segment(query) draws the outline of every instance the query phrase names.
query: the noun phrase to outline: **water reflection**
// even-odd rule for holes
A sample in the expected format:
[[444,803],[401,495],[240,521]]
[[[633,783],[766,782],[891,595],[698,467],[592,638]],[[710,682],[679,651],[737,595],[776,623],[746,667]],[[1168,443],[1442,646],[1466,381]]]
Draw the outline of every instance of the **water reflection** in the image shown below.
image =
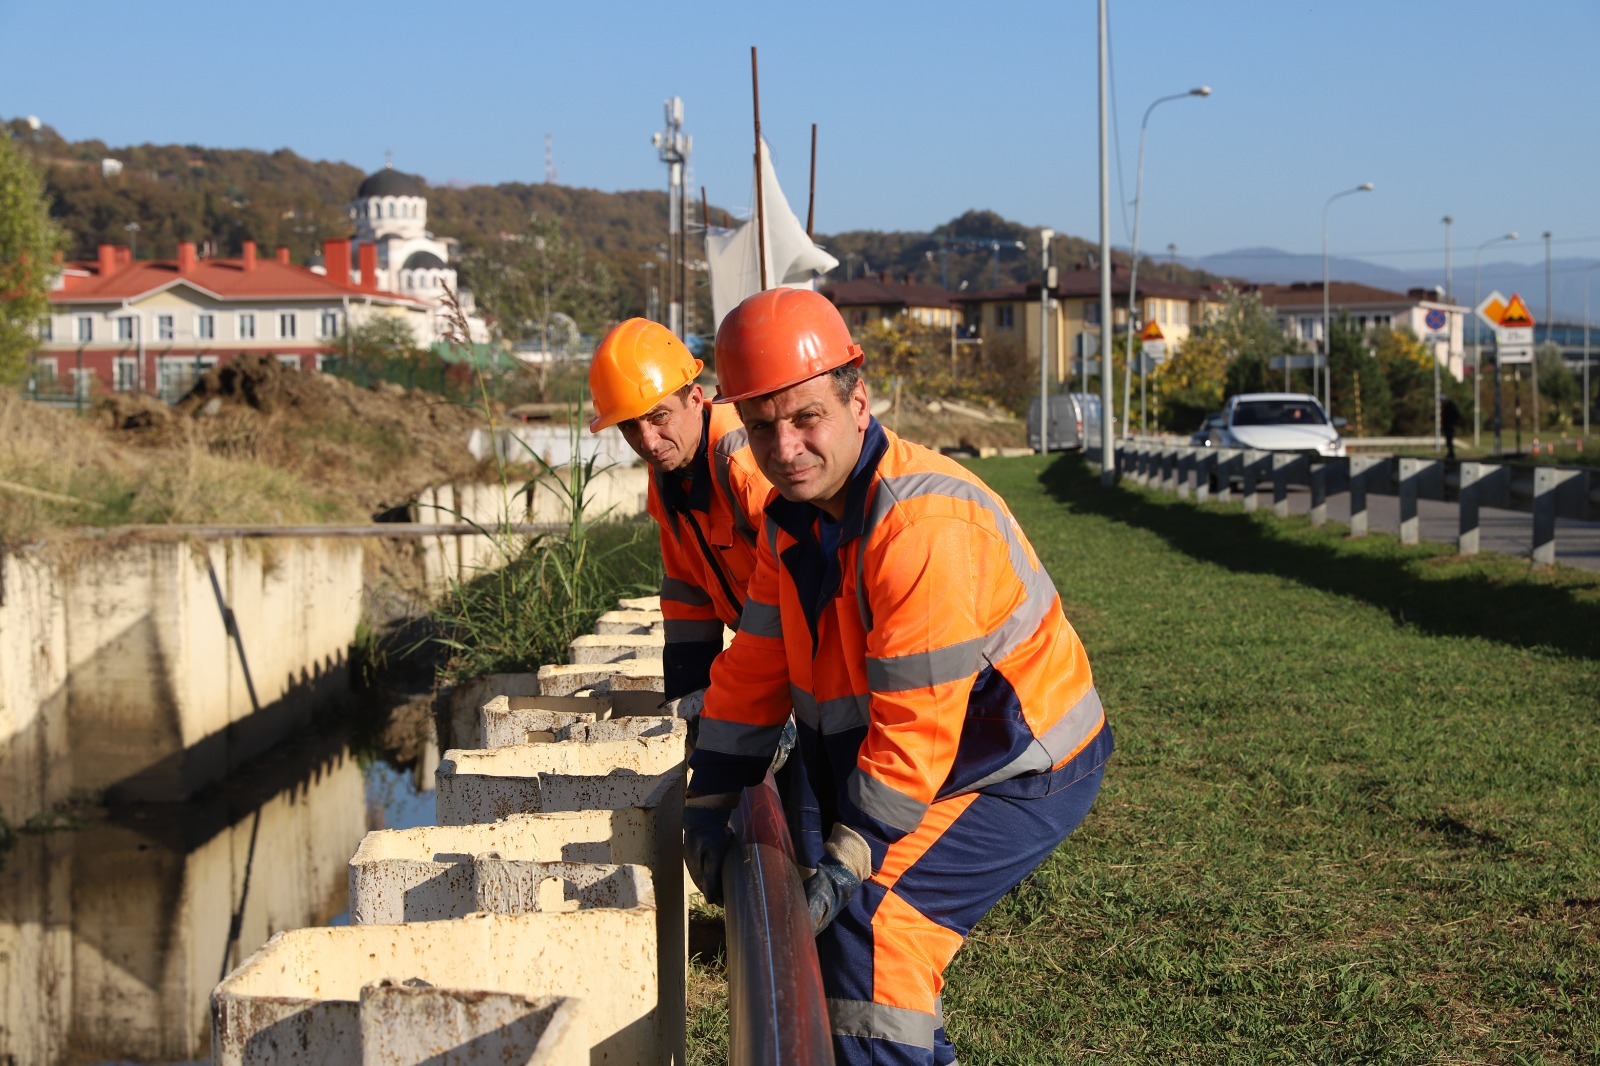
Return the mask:
[[348,908],[346,863],[370,828],[413,826],[432,822],[433,796],[417,788],[419,777],[432,777],[427,758],[416,770],[400,771],[379,760],[358,758],[339,737],[305,741],[274,753],[207,799],[184,805],[123,806],[79,829],[18,835],[10,851],[0,852],[0,1065],[205,1062],[209,1048],[208,995],[218,979],[278,930],[345,920]]

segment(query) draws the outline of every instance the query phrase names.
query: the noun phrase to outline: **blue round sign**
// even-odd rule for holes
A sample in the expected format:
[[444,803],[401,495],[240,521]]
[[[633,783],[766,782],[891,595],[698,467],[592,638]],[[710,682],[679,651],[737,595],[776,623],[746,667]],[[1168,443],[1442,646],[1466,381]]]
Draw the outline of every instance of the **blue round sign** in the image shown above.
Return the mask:
[[1446,313],[1439,309],[1432,309],[1427,312],[1425,319],[1426,326],[1431,330],[1437,331],[1442,329],[1446,326],[1447,318]]

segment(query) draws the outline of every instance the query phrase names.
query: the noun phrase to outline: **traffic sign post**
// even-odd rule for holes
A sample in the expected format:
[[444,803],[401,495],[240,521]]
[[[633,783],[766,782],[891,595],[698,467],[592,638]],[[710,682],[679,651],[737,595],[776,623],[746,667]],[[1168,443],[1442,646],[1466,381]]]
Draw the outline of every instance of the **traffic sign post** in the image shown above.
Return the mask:
[[1148,388],[1147,384],[1150,367],[1165,360],[1167,350],[1164,336],[1157,322],[1153,318],[1141,332],[1140,382],[1141,386],[1141,431],[1148,432]]
[[[1516,415],[1518,449],[1521,435],[1520,367],[1534,362],[1534,320],[1520,294],[1513,293],[1509,300],[1496,291],[1483,300],[1475,310],[1476,315],[1494,330],[1495,338],[1494,424],[1495,450],[1497,455],[1502,454],[1503,407],[1501,394],[1502,380],[1501,367],[1507,365],[1518,367],[1515,378],[1517,393]],[[1533,377],[1535,421],[1537,419],[1537,373]]]

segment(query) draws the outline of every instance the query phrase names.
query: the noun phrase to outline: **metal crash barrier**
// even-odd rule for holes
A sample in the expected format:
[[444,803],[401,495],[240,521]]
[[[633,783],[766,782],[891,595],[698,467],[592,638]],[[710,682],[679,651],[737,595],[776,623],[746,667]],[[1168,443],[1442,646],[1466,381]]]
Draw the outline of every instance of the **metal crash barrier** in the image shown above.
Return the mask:
[[769,775],[764,784],[745,789],[731,823],[737,843],[723,869],[731,1029],[729,1055],[730,1066],[830,1066],[834,1063],[827,1010],[811,922],[780,799]]

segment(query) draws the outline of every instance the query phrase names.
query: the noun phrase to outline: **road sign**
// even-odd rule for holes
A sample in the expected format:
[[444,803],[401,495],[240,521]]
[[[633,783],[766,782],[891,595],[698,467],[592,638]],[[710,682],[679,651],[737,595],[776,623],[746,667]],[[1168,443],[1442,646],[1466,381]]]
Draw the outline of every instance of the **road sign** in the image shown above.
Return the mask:
[[1142,341],[1146,342],[1148,347],[1148,342],[1164,340],[1164,336],[1157,322],[1153,319],[1144,328],[1140,336]]
[[1325,365],[1325,357],[1318,355],[1291,355],[1270,357],[1269,366],[1271,370],[1281,370],[1286,369],[1294,370],[1320,368]]
[[1428,311],[1425,317],[1425,323],[1427,328],[1432,331],[1438,331],[1443,330],[1447,322],[1447,317],[1444,311],[1436,308]]
[[1095,356],[1099,351],[1099,338],[1098,333],[1085,330],[1076,336],[1074,357],[1080,359]]
[[1501,327],[1508,328],[1527,328],[1531,330],[1535,323],[1520,295],[1514,293],[1496,324]]
[[1498,348],[1525,347],[1532,347],[1534,340],[1534,332],[1532,326],[1520,327],[1513,327],[1501,326],[1495,328],[1496,344]]
[[1147,361],[1154,364],[1164,362],[1167,357],[1167,343],[1163,340],[1145,340],[1142,346],[1142,351]]
[[1495,357],[1499,365],[1531,364],[1533,360],[1533,349],[1531,345],[1508,346],[1497,346]]
[[1501,317],[1506,309],[1506,298],[1497,291],[1492,291],[1475,309],[1476,315],[1487,325],[1491,327],[1499,326]]

